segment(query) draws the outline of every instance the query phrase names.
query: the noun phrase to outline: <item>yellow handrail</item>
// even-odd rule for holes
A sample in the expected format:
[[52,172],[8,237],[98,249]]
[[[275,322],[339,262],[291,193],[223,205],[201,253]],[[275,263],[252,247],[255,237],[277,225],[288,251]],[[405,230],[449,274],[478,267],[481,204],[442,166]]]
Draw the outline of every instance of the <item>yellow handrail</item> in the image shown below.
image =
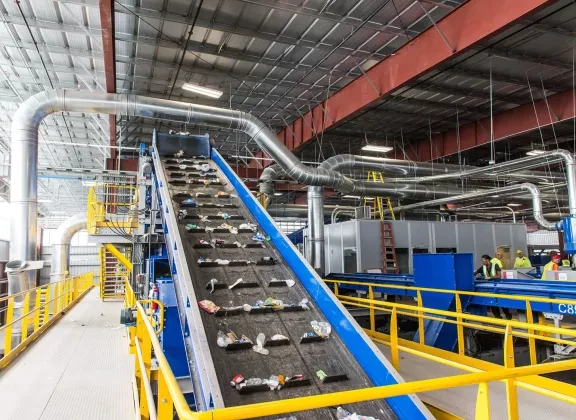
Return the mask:
[[335,284],[343,284],[370,287],[376,287],[386,289],[409,290],[420,292],[430,292],[457,295],[487,297],[499,299],[526,301],[534,302],[558,304],[569,304],[576,305],[574,300],[555,298],[547,298],[525,295],[507,295],[485,292],[479,292],[455,290],[440,289],[420,287],[396,285],[351,281],[335,279],[324,279],[324,282]]
[[[190,410],[176,379],[163,353],[162,348],[150,323],[144,309],[140,303],[136,303],[138,313],[136,338],[141,348],[149,347],[156,356],[159,371],[158,404],[158,418],[163,419],[162,413],[171,413],[174,407],[180,419],[201,420],[205,419],[218,420],[244,419],[268,416],[371,400],[387,398],[395,396],[424,392],[462,386],[478,384],[499,380],[511,379],[572,369],[576,367],[576,360],[563,361],[540,365],[499,369],[493,371],[476,373],[384,386],[319,395],[219,409],[203,412],[194,412]],[[140,372],[140,382],[145,381],[150,377],[148,372]],[[146,399],[145,387],[141,385],[141,396]],[[169,408],[162,406],[168,404]]]
[[[0,360],[0,369],[4,368],[21,352],[25,349],[27,345],[41,334],[63,315],[67,309],[73,305],[93,287],[93,273],[90,272],[54,283],[45,285],[3,298],[2,300],[7,300],[6,321],[0,328],[0,333],[4,331],[4,355]],[[13,338],[19,338],[20,342],[13,347]],[[19,336],[13,337],[13,333],[18,327]],[[21,309],[17,308],[16,302],[23,302]],[[44,296],[44,302],[40,299]]]
[[[371,400],[474,384],[481,384],[496,380],[508,380],[525,376],[537,375],[576,368],[576,360],[521,367],[508,366],[497,370],[408,383],[328,394],[235,407],[212,410],[207,412],[191,412],[176,379],[163,353],[155,331],[149,320],[145,308],[136,301],[137,315],[136,333],[131,340],[137,340],[139,348],[153,350],[158,362],[158,419],[171,418],[174,408],[181,419],[218,419],[222,420],[241,419],[268,416],[344,404]],[[150,381],[149,362],[150,354],[145,354],[139,351],[137,357],[143,357],[147,372],[137,371],[142,412],[143,416],[149,416],[151,408],[146,383]],[[415,309],[411,306],[370,300],[368,307],[378,310],[380,304],[391,307],[395,319],[400,313],[397,309]],[[525,323],[492,319],[505,327],[510,338],[515,332],[512,327],[528,327]],[[478,408],[479,413],[486,412],[486,399],[480,398]],[[535,328],[553,333],[558,331],[554,327],[534,326]],[[464,319],[470,318],[476,320],[487,318],[458,313]],[[439,313],[445,313],[445,311],[430,310]],[[449,316],[455,317],[455,313],[448,313]],[[427,312],[429,308],[418,308]]]

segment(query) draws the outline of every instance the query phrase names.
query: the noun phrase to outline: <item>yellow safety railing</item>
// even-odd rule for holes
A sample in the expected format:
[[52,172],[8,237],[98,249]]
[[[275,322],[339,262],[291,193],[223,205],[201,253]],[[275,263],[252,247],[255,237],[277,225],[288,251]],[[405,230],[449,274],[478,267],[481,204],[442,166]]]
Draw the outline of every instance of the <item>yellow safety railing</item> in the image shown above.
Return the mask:
[[56,321],[89,290],[93,287],[93,273],[90,272],[63,280],[59,282],[52,283],[5,297],[0,299],[0,303],[6,301],[5,314],[5,323],[0,328],[0,335],[4,335],[4,355],[0,360],[0,370],[6,366],[34,340]]
[[[99,252],[100,264],[100,297],[102,300],[109,299],[119,299],[124,298],[126,293],[125,286],[126,282],[130,275],[125,266],[121,264],[116,255],[110,253],[105,243],[105,247],[101,247]],[[117,252],[121,254],[115,247],[114,248]],[[122,257],[127,260],[123,255]]]
[[[455,297],[456,312],[462,312],[462,296],[468,296],[487,297],[495,300],[494,306],[498,304],[498,300],[503,299],[520,301],[524,303],[526,308],[526,320],[533,320],[532,302],[560,305],[567,305],[566,308],[572,308],[576,314],[576,301],[567,299],[548,298],[525,295],[505,295],[493,293],[440,289],[375,283],[349,281],[334,279],[324,279],[326,283],[334,285],[337,296],[339,291],[338,285],[350,285],[366,287],[368,290],[368,297],[373,298],[375,288],[385,289],[410,290],[416,292],[416,301],[414,306],[419,307],[423,307],[422,293],[428,293],[451,294]],[[528,338],[531,364],[536,364],[536,347],[534,338]],[[546,319],[541,315],[538,320],[540,325],[546,325]],[[418,320],[419,324],[419,332],[423,330],[424,321],[422,318]],[[459,344],[458,353],[464,355],[463,344]],[[543,337],[550,334],[542,332]],[[458,333],[460,338],[461,333],[460,329]],[[420,339],[423,340],[423,331]]]
[[[517,379],[576,368],[576,360],[572,360],[520,367],[514,366],[513,336],[534,336],[534,332],[522,332],[530,330],[530,326],[525,323],[492,319],[505,334],[505,354],[506,364],[498,369],[427,380],[326,394],[218,409],[205,412],[192,412],[165,357],[147,312],[140,302],[136,302],[136,324],[130,338],[136,356],[135,371],[141,413],[141,418],[173,419],[175,411],[180,419],[199,419],[222,420],[245,419],[269,416],[385,398],[402,395],[479,384],[476,412],[476,419],[490,419],[490,409],[486,383],[493,381],[506,381],[509,419],[518,419],[518,405],[516,391]],[[396,367],[399,363],[398,351],[400,347],[396,329],[398,315],[413,314],[413,306],[376,301],[372,299],[363,299],[351,298],[350,302],[358,306],[367,307],[372,311],[381,310],[392,314],[390,340],[393,350],[392,362]],[[463,320],[457,322],[469,324],[473,327],[478,327],[473,322],[483,322],[486,318],[463,314],[458,314]],[[550,391],[541,391],[542,394],[554,397],[570,403],[576,403],[576,397],[557,395]],[[424,316],[425,312],[441,313],[445,316],[455,317],[455,313],[447,313],[419,307],[416,316]],[[562,329],[547,326],[536,325],[534,329],[542,332],[557,333]],[[153,373],[151,369],[153,354],[159,368]],[[156,382],[157,394],[152,395],[153,382]],[[371,313],[371,327],[375,327],[374,317]],[[532,391],[540,391],[539,387],[533,387]],[[572,334],[576,336],[576,330]]]
[[134,228],[138,226],[138,218],[132,210],[138,204],[138,190],[135,186],[129,185],[103,184],[98,184],[89,188],[88,194],[87,217],[87,230],[89,234],[98,234],[100,228],[108,228],[124,230],[127,233],[131,233]]

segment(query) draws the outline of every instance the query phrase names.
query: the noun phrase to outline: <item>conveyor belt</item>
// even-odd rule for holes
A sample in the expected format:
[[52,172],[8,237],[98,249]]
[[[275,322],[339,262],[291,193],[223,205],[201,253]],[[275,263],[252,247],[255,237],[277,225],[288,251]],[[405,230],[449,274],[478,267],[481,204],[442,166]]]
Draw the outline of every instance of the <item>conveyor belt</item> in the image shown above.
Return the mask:
[[[220,307],[232,307],[247,304],[252,305],[269,297],[282,300],[286,304],[297,304],[304,299],[309,299],[310,310],[288,312],[282,310],[257,314],[242,311],[237,315],[220,317],[202,311],[202,319],[225,405],[232,406],[368,387],[373,385],[360,366],[334,331],[327,340],[301,345],[300,338],[312,330],[310,321],[325,321],[324,315],[315,307],[314,302],[270,242],[264,242],[262,247],[220,248],[196,246],[200,240],[211,241],[217,238],[225,241],[227,247],[237,241],[242,245],[257,246],[258,242],[251,239],[256,233],[249,230],[240,230],[236,235],[225,229],[208,232],[202,230],[207,227],[216,228],[224,222],[237,228],[244,223],[257,224],[237,197],[217,198],[216,194],[221,191],[234,195],[234,190],[226,181],[224,176],[210,160],[201,160],[216,170],[213,175],[201,176],[196,169],[190,168],[192,163],[178,163],[173,159],[163,159],[163,166],[168,179],[168,187],[175,211],[185,209],[187,214],[179,223],[179,230],[197,298],[210,300]],[[272,375],[302,375],[311,380],[311,385],[288,389],[241,394],[227,383],[238,373],[246,377],[268,378]],[[263,332],[268,339],[277,333],[290,338],[289,346],[268,347],[270,355],[262,355],[250,349],[230,351],[216,346],[218,330],[226,332],[232,331],[238,336],[245,335],[255,343],[258,334]],[[346,407],[349,411],[364,415],[370,415],[382,420],[397,418],[384,400],[354,404]],[[272,258],[274,265],[267,262],[237,266],[227,265],[199,264],[199,258],[261,262],[263,258]],[[336,418],[336,408],[296,414],[298,419],[313,419]],[[232,285],[239,278],[253,287],[217,288],[212,294],[207,286],[211,279],[217,279],[219,284]],[[316,374],[320,369],[330,376],[346,375],[348,379],[331,383],[323,383]],[[268,287],[272,278],[297,280],[294,286]],[[191,197],[200,207],[186,207],[181,201]],[[225,212],[232,218],[226,220],[217,214]],[[195,224],[197,228],[187,231],[186,224]],[[208,216],[208,220],[202,221],[198,216]],[[187,164],[187,168],[179,167],[183,164]]]

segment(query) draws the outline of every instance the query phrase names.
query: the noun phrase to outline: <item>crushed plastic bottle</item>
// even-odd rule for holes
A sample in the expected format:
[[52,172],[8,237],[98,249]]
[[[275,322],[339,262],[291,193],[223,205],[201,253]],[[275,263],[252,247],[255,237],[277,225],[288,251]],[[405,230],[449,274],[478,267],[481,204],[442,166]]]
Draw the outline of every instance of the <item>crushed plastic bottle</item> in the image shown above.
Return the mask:
[[207,216],[202,215],[198,215],[198,216],[202,222],[208,222],[209,218],[209,216],[205,215]]
[[289,340],[287,339],[289,338],[281,334],[276,334],[271,337],[272,342],[273,341],[285,340]]
[[331,331],[331,326],[329,323],[321,321],[319,322],[314,320],[310,323],[313,329],[316,334],[323,337],[327,337],[330,335]]
[[245,381],[247,387],[248,386],[257,386],[262,384],[263,382],[264,381],[260,378],[249,378],[249,379]]
[[[264,348],[265,340],[265,336],[263,333],[259,333],[257,337],[256,342],[257,344],[252,347],[254,351],[263,355],[267,355],[269,354],[269,350]],[[276,386],[278,385],[277,383]]]
[[187,215],[187,211],[184,209],[178,211],[178,217],[177,215],[178,220],[182,220]]
[[375,418],[376,417],[359,415],[356,413],[351,413],[341,407],[338,407],[336,412],[337,418],[339,420],[379,420]]
[[201,166],[201,170],[205,172],[211,171],[210,170],[211,168],[209,164],[202,164]]
[[255,236],[252,237],[252,240],[259,242],[261,242],[265,241],[265,237],[258,232]]
[[179,168],[179,169],[183,170],[187,169],[187,165],[183,164],[182,164],[178,166]]
[[189,231],[193,229],[197,229],[198,227],[197,225],[193,224],[186,224],[185,227],[186,230]]
[[217,215],[222,217],[222,218],[227,220],[230,219],[230,215],[228,213],[222,212],[218,212]]
[[217,336],[217,345],[221,348],[225,348],[229,345],[227,344],[232,344],[234,341],[228,337],[229,336],[222,331],[218,331]]
[[278,376],[272,375],[269,378],[267,383],[270,388],[270,390],[273,390],[278,389],[278,388],[280,384]]
[[299,302],[298,306],[302,307],[305,310],[310,310],[310,307],[308,305],[309,302],[308,299],[304,298]]
[[217,259],[214,261],[219,265],[229,265],[230,263],[230,261],[229,260]]
[[240,224],[239,229],[248,229],[254,231],[252,232],[256,232],[257,228],[258,227],[254,224],[248,223],[242,223],[244,224]]

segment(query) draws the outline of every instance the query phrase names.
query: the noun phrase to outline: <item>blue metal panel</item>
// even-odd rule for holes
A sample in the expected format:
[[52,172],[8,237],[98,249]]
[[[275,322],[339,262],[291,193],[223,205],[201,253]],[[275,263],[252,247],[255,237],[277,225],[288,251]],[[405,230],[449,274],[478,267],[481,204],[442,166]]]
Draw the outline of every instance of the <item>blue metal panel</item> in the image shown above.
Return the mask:
[[[470,291],[474,290],[473,265],[473,254],[469,253],[459,254],[416,254],[413,259],[414,271],[414,283],[415,287]],[[425,340],[426,344],[445,350],[452,351],[457,343],[457,330],[456,325],[433,320],[425,320]],[[423,305],[429,308],[451,311],[456,309],[454,295],[445,293],[421,292]],[[468,298],[462,296],[461,301],[463,309],[467,306]],[[414,340],[418,340],[418,334],[416,334]]]
[[[263,209],[253,195],[214,148],[212,154],[212,159],[228,179],[236,190],[238,196],[260,225],[303,285],[313,298],[317,306],[328,320],[369,377],[376,386],[388,385],[398,383],[386,364],[381,360],[371,347],[366,337],[356,325],[349,321],[335,297],[326,290],[322,281],[281,232],[277,229],[268,213]],[[409,396],[400,396],[387,399],[389,405],[399,418],[412,419],[422,419],[427,417]]]
[[562,220],[562,226],[564,237],[564,251],[568,253],[572,254],[576,253],[576,216],[572,215],[563,219]]
[[180,323],[174,284],[171,278],[164,278],[162,279],[157,279],[158,289],[159,289],[158,298],[164,305],[164,327],[160,335],[160,339],[164,353],[176,378],[190,377],[190,373],[182,329]]

